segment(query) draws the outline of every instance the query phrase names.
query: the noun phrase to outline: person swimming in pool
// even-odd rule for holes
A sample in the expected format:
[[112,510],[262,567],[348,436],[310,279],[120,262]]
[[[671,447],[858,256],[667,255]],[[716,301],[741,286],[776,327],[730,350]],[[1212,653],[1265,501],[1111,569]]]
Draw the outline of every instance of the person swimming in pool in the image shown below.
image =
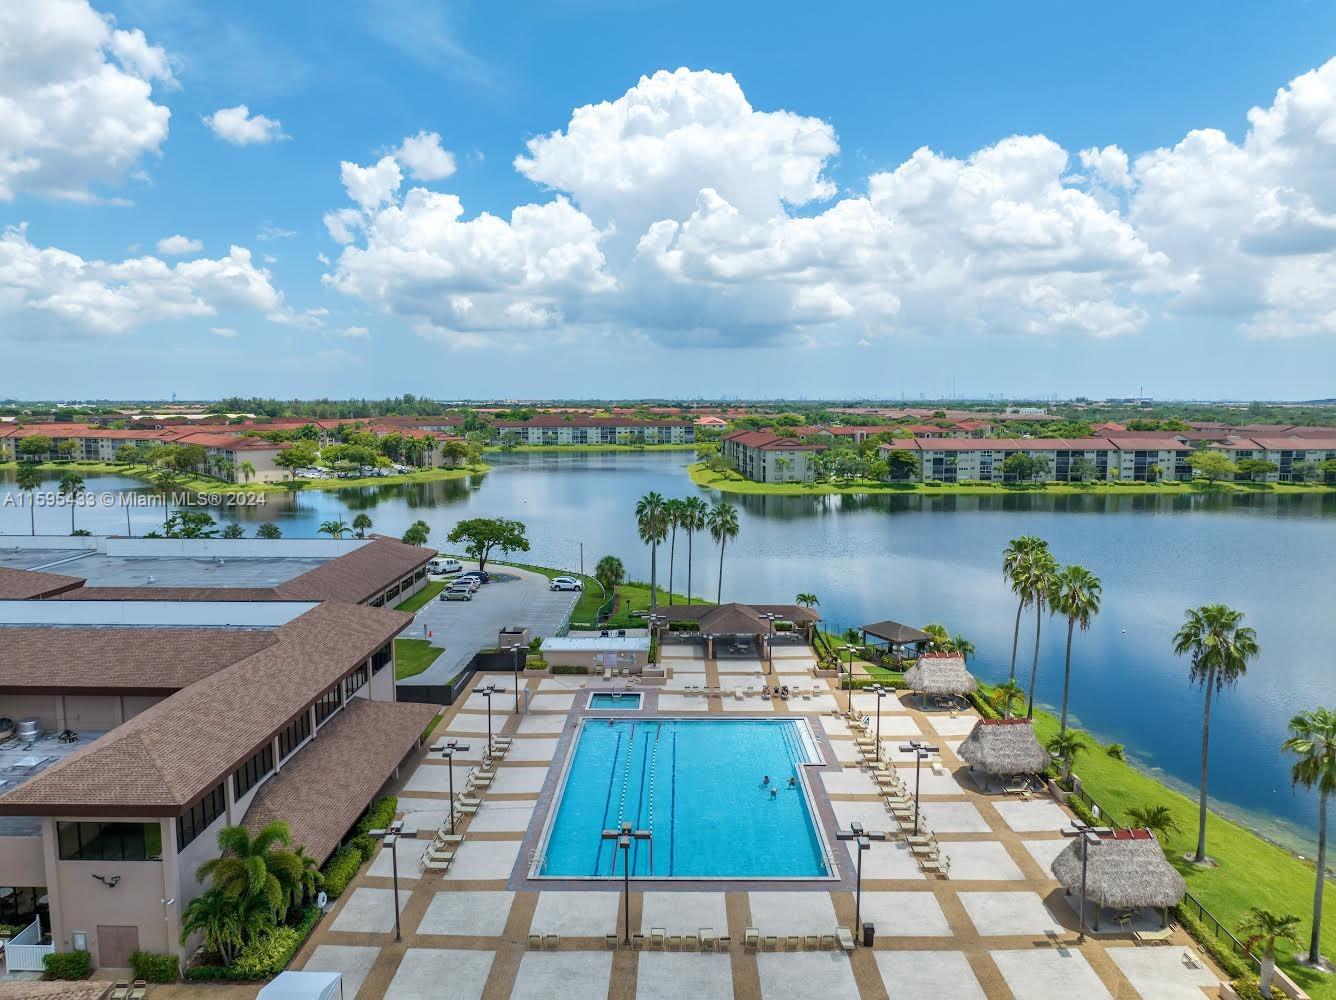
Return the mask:
[[765,775],[762,782],[762,786],[765,787],[770,785],[770,780],[771,780],[769,775]]
[[777,798],[777,790],[774,786],[770,786],[770,793],[772,799]]
[[796,788],[796,776],[790,776],[788,780],[788,787],[791,789]]

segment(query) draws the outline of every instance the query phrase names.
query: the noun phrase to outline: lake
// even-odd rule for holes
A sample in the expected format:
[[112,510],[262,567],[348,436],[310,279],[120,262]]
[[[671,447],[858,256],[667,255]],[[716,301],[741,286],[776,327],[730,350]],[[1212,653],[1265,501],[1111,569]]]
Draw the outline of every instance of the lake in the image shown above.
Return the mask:
[[[1170,653],[1170,641],[1188,607],[1220,601],[1244,611],[1264,650],[1242,683],[1217,701],[1213,713],[1212,789],[1228,812],[1303,851],[1316,824],[1316,796],[1291,792],[1288,757],[1278,750],[1291,714],[1336,700],[1336,616],[1331,612],[1336,593],[1336,494],[1272,496],[952,497],[912,496],[728,497],[740,509],[741,533],[725,554],[723,599],[787,603],[800,591],[816,593],[827,624],[839,629],[888,618],[915,625],[937,620],[972,639],[979,651],[975,671],[987,680],[1006,677],[1015,604],[999,573],[1002,549],[1017,534],[1044,536],[1059,562],[1081,562],[1104,581],[1103,610],[1088,632],[1075,638],[1071,706],[1076,719],[1103,740],[1125,743],[1130,757],[1172,781],[1196,785],[1202,695],[1187,684],[1187,663]],[[651,489],[670,497],[714,493],[693,485],[684,473],[690,452],[647,452],[636,454],[521,454],[489,456],[494,469],[484,476],[408,486],[264,495],[264,506],[218,511],[220,520],[239,520],[251,534],[259,521],[275,520],[287,536],[313,535],[322,521],[366,512],[381,532],[398,535],[415,519],[426,520],[439,547],[457,519],[490,514],[526,522],[533,548],[524,561],[578,569],[581,552],[588,572],[603,554],[619,555],[633,578],[649,579],[649,552],[636,537],[634,501]],[[1050,706],[1060,701],[1065,621],[1045,619],[1039,697]],[[714,598],[719,552],[704,535],[696,538],[693,589]],[[76,512],[78,526],[99,533],[124,533],[125,508],[99,507]],[[69,509],[37,510],[38,532],[69,533]],[[29,510],[0,506],[0,533],[28,533]],[[100,490],[142,489],[136,479],[88,476],[89,487]],[[131,519],[135,535],[161,525],[162,512],[136,508]],[[1027,680],[1034,618],[1025,618],[1018,670]],[[679,534],[675,585],[685,589],[685,538]],[[0,473],[0,490],[13,491],[13,470]],[[667,583],[667,547],[660,556],[660,581]]]

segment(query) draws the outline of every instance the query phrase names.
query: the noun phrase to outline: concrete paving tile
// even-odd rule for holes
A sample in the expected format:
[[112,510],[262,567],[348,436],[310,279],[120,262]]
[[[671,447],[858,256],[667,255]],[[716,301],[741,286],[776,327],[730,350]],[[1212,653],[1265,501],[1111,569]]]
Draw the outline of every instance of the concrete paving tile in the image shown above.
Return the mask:
[[316,947],[303,969],[309,971],[340,972],[343,980],[343,995],[346,1000],[353,1000],[358,997],[361,986],[380,953],[380,947],[352,946],[323,944]]
[[449,880],[490,879],[503,879],[508,878],[518,858],[521,841],[464,841],[443,878]]
[[1069,949],[1032,949],[989,952],[1004,977],[1016,1000],[1052,1000],[1057,996],[1066,1000],[1110,1000],[1110,994],[1086,960],[1079,952]]
[[1017,935],[1022,934],[1038,937],[1052,933],[1061,933],[1063,929],[1050,912],[1041,897],[1036,892],[1021,891],[1017,892],[960,892],[957,897],[981,936]]
[[947,937],[952,935],[952,930],[934,894],[930,891],[865,891],[862,896],[862,920],[875,922],[877,938],[890,937]]
[[573,891],[545,890],[540,893],[530,929],[531,934],[558,934],[564,937],[600,937],[618,930],[617,918],[621,893],[614,891]]
[[734,995],[730,956],[722,954],[697,954],[655,952],[641,952],[638,959],[636,1000],[680,1000],[684,998],[730,998]]
[[833,934],[838,924],[829,892],[819,891],[778,892],[774,891],[753,891],[748,893],[752,924],[763,936],[780,935]]
[[[392,931],[394,927],[394,890],[360,886],[355,888],[342,906],[331,926],[332,930],[342,932],[374,932],[381,933]],[[401,888],[399,895],[399,908],[401,912],[409,901],[412,892]]]
[[613,953],[606,951],[563,951],[559,952],[526,952],[523,956],[510,1000],[607,1000]]
[[894,1000],[985,1000],[985,995],[966,957],[961,951],[879,951],[875,953],[875,960],[888,995]]
[[386,1000],[481,1000],[494,958],[494,952],[488,951],[411,948],[405,951],[397,970],[385,994]]
[[859,993],[848,958],[843,952],[795,952],[791,953],[760,953],[757,958],[762,997],[766,1000],[811,1000],[815,997],[842,998],[858,997]]
[[434,894],[417,929],[418,934],[458,936],[500,937],[504,932],[515,894],[508,891],[441,891]]

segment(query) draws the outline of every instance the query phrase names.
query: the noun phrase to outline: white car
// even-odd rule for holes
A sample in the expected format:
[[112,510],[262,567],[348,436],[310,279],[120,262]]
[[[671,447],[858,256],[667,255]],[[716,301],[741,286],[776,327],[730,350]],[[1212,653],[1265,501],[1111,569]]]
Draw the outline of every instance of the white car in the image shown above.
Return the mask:
[[457,559],[449,558],[434,558],[428,562],[428,569],[430,573],[438,575],[447,574],[456,574],[462,571],[462,565]]
[[583,589],[582,582],[574,578],[566,576],[561,576],[552,579],[550,583],[550,590],[555,591],[579,591]]
[[439,600],[444,601],[471,601],[474,595],[473,588],[466,585],[453,586],[441,592]]

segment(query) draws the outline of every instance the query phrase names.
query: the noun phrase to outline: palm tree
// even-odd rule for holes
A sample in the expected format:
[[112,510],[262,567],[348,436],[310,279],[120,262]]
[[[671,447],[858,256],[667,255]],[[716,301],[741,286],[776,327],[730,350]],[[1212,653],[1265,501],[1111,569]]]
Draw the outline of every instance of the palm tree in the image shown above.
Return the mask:
[[594,576],[604,588],[606,596],[612,596],[615,591],[615,587],[623,581],[625,577],[624,565],[620,559],[610,554],[601,558],[596,565]]
[[664,498],[658,493],[652,491],[641,498],[636,505],[635,512],[640,540],[651,547],[651,615],[657,608],[657,546],[666,539],[668,532],[668,516],[666,511]]
[[244,942],[246,934],[242,926],[242,909],[238,905],[238,901],[215,889],[206,892],[191,901],[184,911],[180,939],[183,945],[195,932],[203,935],[205,947],[217,953],[225,966],[230,966],[235,952]]
[[686,594],[687,604],[692,601],[692,583],[693,545],[694,533],[705,529],[709,508],[703,499],[697,496],[692,496],[683,501],[683,510],[681,516],[681,525],[687,534],[688,547],[687,568],[688,576]]
[[1241,625],[1244,615],[1220,603],[1188,610],[1184,626],[1175,634],[1173,648],[1175,655],[1191,655],[1190,684],[1201,686],[1205,692],[1203,709],[1198,841],[1192,862],[1199,864],[1206,863],[1206,836],[1210,711],[1213,694],[1237,683],[1246,673],[1248,662],[1260,653],[1255,630]]
[[800,606],[808,608],[819,606],[819,600],[815,594],[809,593],[798,593],[795,598],[795,603]]
[[84,479],[78,472],[68,471],[61,476],[58,487],[59,494],[70,497],[71,527],[71,535],[75,530],[75,512],[78,496],[86,491]]
[[365,538],[366,531],[372,528],[373,524],[372,519],[365,513],[359,513],[353,518],[352,527],[357,533],[357,538]]
[[1089,748],[1089,741],[1083,734],[1075,730],[1066,730],[1056,734],[1047,742],[1046,747],[1051,755],[1064,764],[1063,779],[1069,782],[1076,757]]
[[341,520],[329,520],[322,523],[318,529],[318,533],[325,533],[330,535],[335,539],[341,539],[343,534],[352,530],[348,524]]
[[725,549],[727,542],[737,537],[739,530],[738,510],[735,506],[720,500],[710,509],[707,520],[708,529],[715,542],[719,545],[720,555],[717,596],[716,603],[721,603],[723,566]]
[[975,645],[962,634],[957,634],[950,637],[948,645],[949,649],[959,654],[966,662],[976,654]]
[[1013,634],[1013,642],[1009,677],[1014,681],[1016,674],[1016,663],[1020,623],[1023,610],[1030,601],[1030,595],[1022,585],[1024,567],[1036,551],[1047,551],[1047,543],[1042,539],[1035,536],[1022,536],[1012,540],[1004,551],[1003,566],[1003,574],[1013,592],[1018,595],[1018,604]]
[[1012,718],[1014,703],[1018,702],[1024,703],[1024,691],[1013,678],[996,686],[990,698],[991,703],[1004,713],[1004,718]]
[[1323,894],[1325,885],[1328,805],[1331,794],[1336,791],[1336,711],[1324,707],[1294,716],[1289,723],[1290,735],[1281,746],[1285,750],[1299,756],[1292,768],[1292,780],[1295,785],[1301,784],[1310,789],[1316,786],[1319,792],[1319,816],[1316,890],[1314,896],[1312,928],[1308,958],[1310,965],[1321,966],[1320,942]]
[[243,460],[239,466],[239,470],[244,480],[248,483],[255,474],[256,471],[254,465],[248,460]]
[[941,651],[947,649],[950,639],[948,631],[944,625],[937,623],[930,623],[922,627],[922,631],[931,637],[931,644],[934,650]]
[[668,595],[668,602],[671,606],[673,602],[675,550],[675,541],[676,531],[681,523],[683,512],[684,500],[674,498],[664,502],[665,516],[671,533],[670,548],[670,561]]
[[1030,680],[1028,692],[1027,718],[1033,718],[1040,650],[1040,635],[1045,603],[1052,588],[1052,582],[1057,570],[1057,562],[1046,549],[1032,553],[1023,565],[1020,578],[1021,586],[1035,607],[1036,616],[1035,639]]
[[307,900],[315,896],[323,886],[323,878],[318,860],[307,852],[304,846],[300,845],[293,849],[292,853],[298,864],[297,880],[292,887],[292,905],[299,907]]
[[1091,619],[1100,611],[1101,585],[1099,578],[1082,566],[1074,564],[1062,568],[1053,579],[1048,601],[1054,611],[1066,617],[1068,624],[1065,660],[1060,731],[1067,730],[1069,691],[1070,687],[1072,639],[1075,626],[1079,624],[1082,631],[1088,630]]
[[1237,929],[1249,951],[1261,950],[1260,992],[1263,997],[1269,998],[1273,995],[1271,985],[1274,978],[1277,945],[1283,942],[1297,944],[1297,932],[1300,919],[1297,915],[1289,914],[1279,915],[1261,908],[1250,908]]
[[243,826],[225,827],[218,835],[220,856],[206,860],[197,870],[196,877],[201,882],[212,878],[214,887],[233,899],[252,898],[263,899],[276,920],[282,920],[286,914],[293,889],[299,884],[302,864],[291,850],[291,833],[287,822],[275,821],[268,824],[252,837]]
[[404,533],[401,539],[405,544],[421,546],[425,546],[429,538],[430,532],[430,527],[428,523],[420,519],[413,522]]
[[29,492],[30,524],[31,534],[35,537],[35,506],[34,499],[31,494],[42,484],[43,478],[38,466],[32,463],[21,463],[18,468],[16,475],[16,485],[19,490]]
[[1180,832],[1180,829],[1173,817],[1171,810],[1163,804],[1151,804],[1149,805],[1130,808],[1128,812],[1129,824],[1135,828],[1143,828],[1152,832],[1163,847],[1167,845],[1170,834]]

